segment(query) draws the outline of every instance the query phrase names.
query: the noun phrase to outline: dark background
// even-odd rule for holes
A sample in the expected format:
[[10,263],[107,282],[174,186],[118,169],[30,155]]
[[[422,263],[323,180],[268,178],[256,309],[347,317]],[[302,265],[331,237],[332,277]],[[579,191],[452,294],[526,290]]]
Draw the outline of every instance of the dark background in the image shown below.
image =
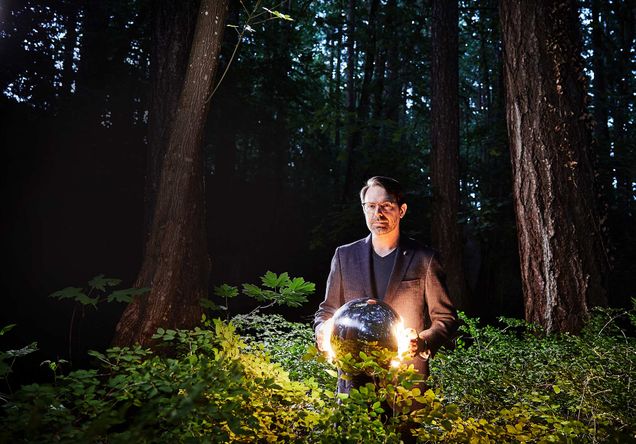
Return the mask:
[[[253,283],[268,270],[289,273],[316,283],[317,291],[303,308],[282,310],[290,320],[309,321],[321,299],[333,249],[367,235],[356,194],[366,178],[378,174],[394,176],[406,186],[409,209],[402,228],[421,242],[430,245],[429,90],[430,5],[426,2],[387,2],[371,19],[368,2],[357,2],[355,94],[362,97],[365,54],[388,62],[373,75],[367,91],[371,105],[354,123],[363,135],[353,160],[351,185],[345,187],[346,139],[352,130],[347,111],[345,66],[351,55],[346,49],[346,2],[316,1],[286,4],[294,23],[274,20],[255,26],[246,38],[223,83],[212,100],[205,141],[208,244],[212,265],[211,285]],[[68,286],[80,287],[97,274],[123,279],[122,287],[131,286],[141,263],[143,241],[144,191],[152,7],[149,1],[105,1],[92,8],[89,1],[12,1],[0,6],[0,144],[3,153],[2,196],[2,299],[0,303],[0,326],[15,322],[16,329],[2,338],[4,349],[38,341],[40,351],[17,365],[35,369],[43,359],[68,358],[68,332],[74,304],[49,298],[50,293]],[[461,1],[460,8],[460,180],[465,261],[471,295],[470,314],[490,322],[500,315],[523,317],[523,312],[501,76],[501,42],[496,2]],[[609,132],[605,139],[597,135],[594,150],[609,147],[610,157],[597,159],[597,173],[612,177],[613,187],[603,196],[607,249],[613,265],[609,295],[612,306],[628,306],[634,290],[634,89],[634,24],[629,2],[582,1],[581,32],[590,83],[591,111],[607,105]],[[124,306],[106,304],[78,312],[73,364],[84,362],[86,350],[107,347]],[[237,36],[228,28],[220,69],[225,68]],[[234,314],[254,307],[254,303],[241,297],[230,306]],[[240,23],[244,18],[234,3],[227,22]],[[593,23],[600,23],[601,44],[592,40]],[[605,61],[603,73],[593,71],[594,56]],[[600,8],[597,22],[592,21],[592,7]]]

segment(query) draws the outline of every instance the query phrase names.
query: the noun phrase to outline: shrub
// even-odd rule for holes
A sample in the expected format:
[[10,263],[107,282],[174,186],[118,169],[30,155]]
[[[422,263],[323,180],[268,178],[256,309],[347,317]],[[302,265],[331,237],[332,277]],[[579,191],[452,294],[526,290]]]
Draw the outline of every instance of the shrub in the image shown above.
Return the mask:
[[412,368],[381,368],[379,357],[362,355],[350,364],[369,370],[375,382],[355,389],[348,395],[334,395],[333,367],[317,358],[310,326],[289,322],[277,315],[250,314],[235,316],[231,323],[204,320],[203,326],[190,330],[158,330],[155,338],[167,352],[161,354],[145,348],[111,348],[102,353],[91,352],[97,363],[96,368],[57,375],[56,363],[48,363],[56,372],[53,384],[27,384],[4,402],[0,428],[0,442],[68,442],[149,443],[230,442],[397,443],[411,435],[420,442],[464,443],[537,442],[636,442],[635,410],[636,342],[624,329],[634,324],[634,311],[596,310],[581,335],[550,335],[523,321],[502,318],[499,326],[480,326],[478,320],[463,316],[462,336],[455,351],[439,353],[432,361],[432,377],[424,387]]

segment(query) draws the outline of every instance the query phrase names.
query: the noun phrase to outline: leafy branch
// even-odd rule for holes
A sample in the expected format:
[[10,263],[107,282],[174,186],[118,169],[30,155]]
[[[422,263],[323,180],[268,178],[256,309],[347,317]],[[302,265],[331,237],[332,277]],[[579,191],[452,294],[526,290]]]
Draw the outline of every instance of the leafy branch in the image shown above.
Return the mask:
[[[303,303],[307,302],[307,296],[311,294],[315,291],[315,283],[305,281],[302,277],[290,278],[287,272],[282,273],[279,275],[268,270],[261,278],[261,286],[250,284],[243,284],[242,289],[240,293],[254,299],[263,304],[254,309],[253,312],[276,305],[283,305],[291,307],[300,307]],[[225,284],[214,288],[214,295],[225,299],[225,305],[220,305],[209,299],[205,298],[201,300],[201,305],[205,308],[215,311],[222,310],[227,311],[229,299],[233,298],[239,295],[239,291],[238,287]]]
[[[237,40],[229,60],[219,80],[205,102],[209,102],[219,88],[235,58],[246,32],[255,32],[254,26],[276,19],[288,21],[293,21],[292,17],[282,13],[274,9],[269,9],[263,6],[260,11],[261,0],[257,0],[252,10],[248,10],[243,0],[240,0],[240,4],[247,15],[245,22],[242,26],[228,24],[227,26],[235,30],[238,35]],[[281,1],[274,8],[280,7],[285,2]],[[270,14],[270,17],[264,18],[262,17],[267,14]]]
[[75,302],[73,309],[69,326],[69,360],[72,356],[72,346],[73,330],[78,307],[82,308],[82,318],[84,315],[84,311],[87,306],[91,306],[96,309],[98,305],[105,302],[109,303],[114,302],[130,303],[134,298],[145,294],[149,292],[150,288],[131,288],[109,291],[110,288],[118,286],[122,280],[115,278],[107,278],[103,274],[99,274],[87,282],[88,288],[86,289],[79,287],[67,287],[52,293],[48,296],[60,300],[70,299]]

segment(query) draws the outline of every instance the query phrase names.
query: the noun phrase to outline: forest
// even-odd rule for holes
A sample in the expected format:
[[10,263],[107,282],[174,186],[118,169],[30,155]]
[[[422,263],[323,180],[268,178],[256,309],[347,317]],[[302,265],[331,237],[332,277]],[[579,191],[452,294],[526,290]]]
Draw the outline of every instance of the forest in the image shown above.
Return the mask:
[[[48,0],[6,0],[0,4],[0,142],[3,150],[2,293],[0,307],[0,442],[636,442],[636,132],[635,0],[335,0]],[[399,179],[409,207],[400,231],[440,253],[461,326],[454,339],[431,360],[431,376],[423,390],[412,368],[384,368],[375,356],[361,356],[357,364],[376,380],[345,395],[335,394],[336,368],[314,346],[313,316],[323,298],[333,250],[368,235],[358,193],[368,178],[377,175]]]

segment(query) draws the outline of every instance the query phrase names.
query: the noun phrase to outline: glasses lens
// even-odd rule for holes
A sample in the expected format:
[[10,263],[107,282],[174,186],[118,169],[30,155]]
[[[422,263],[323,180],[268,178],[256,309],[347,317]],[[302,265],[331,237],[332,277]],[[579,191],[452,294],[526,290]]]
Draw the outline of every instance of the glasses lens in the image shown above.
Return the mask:
[[377,205],[376,203],[364,203],[363,206],[364,210],[368,213],[372,213],[376,211]]

